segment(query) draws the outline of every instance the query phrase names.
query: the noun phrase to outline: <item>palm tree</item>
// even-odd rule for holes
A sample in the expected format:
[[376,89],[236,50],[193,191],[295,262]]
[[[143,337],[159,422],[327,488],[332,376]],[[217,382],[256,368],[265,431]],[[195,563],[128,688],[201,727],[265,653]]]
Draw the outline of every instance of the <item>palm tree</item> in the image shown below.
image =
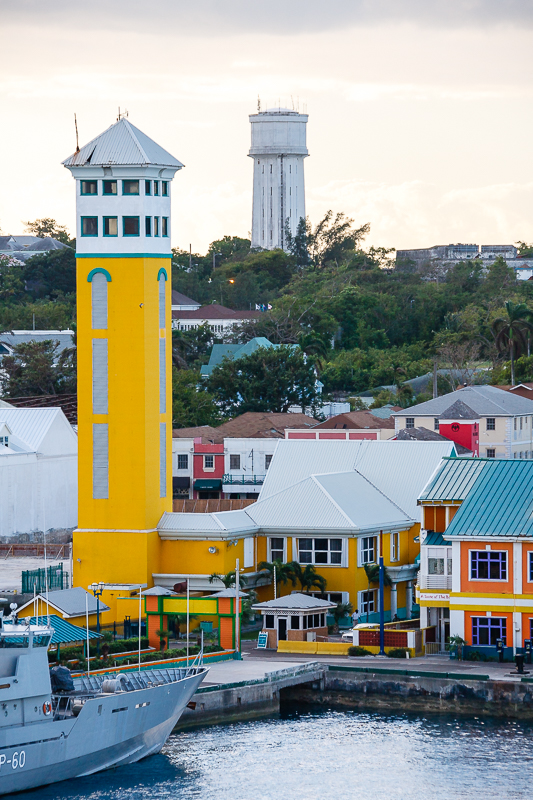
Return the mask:
[[[366,563],[364,567],[368,582],[368,592],[370,592],[371,586],[373,584],[379,583],[379,565],[374,563]],[[392,586],[392,581],[386,567],[384,567],[384,586]],[[366,621],[368,622],[369,615],[368,608],[368,602],[367,607]]]
[[331,612],[334,618],[334,625],[333,632],[338,634],[339,630],[339,620],[346,616],[350,616],[353,612],[353,608],[352,604],[348,602],[349,603],[338,603],[335,608],[331,610]]
[[[226,589],[235,587],[236,577],[235,570],[229,572],[224,575],[214,572],[209,577],[209,583],[213,584],[215,580],[221,581]],[[240,586],[246,586],[248,580],[245,575],[240,574],[239,579]]]
[[[325,578],[316,572],[314,565],[307,564],[303,570],[302,567],[298,562],[294,561],[287,565],[291,568],[294,578],[300,583],[302,590],[307,592],[316,586],[323,593],[326,588],[327,582]],[[292,585],[296,585],[294,581]]]
[[529,334],[533,329],[533,325],[529,320],[532,314],[525,303],[514,303],[510,301],[505,301],[506,317],[500,317],[494,320],[491,326],[498,352],[510,352],[511,368],[511,384],[515,386],[515,358],[522,352],[527,350],[527,341]]
[[274,581],[274,572],[275,570],[276,586],[276,595],[278,594],[277,589],[279,583],[286,585],[290,582],[294,587],[296,584],[296,580],[292,566],[290,563],[283,563],[280,559],[276,559],[271,562],[263,561],[258,564],[258,568],[259,570],[268,572]]

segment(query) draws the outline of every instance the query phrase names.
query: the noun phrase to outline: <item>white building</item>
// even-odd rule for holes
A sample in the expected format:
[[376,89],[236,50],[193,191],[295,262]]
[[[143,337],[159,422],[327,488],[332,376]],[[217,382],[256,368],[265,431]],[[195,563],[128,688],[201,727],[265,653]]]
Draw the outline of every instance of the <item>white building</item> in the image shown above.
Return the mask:
[[222,485],[224,496],[228,498],[238,497],[255,498],[259,495],[279,440],[272,438],[224,438],[225,472]]
[[74,528],[77,523],[77,436],[60,408],[12,408],[0,407],[0,536],[7,537],[19,534],[30,534],[45,530]]
[[237,311],[214,303],[193,309],[172,309],[172,329],[183,331],[193,330],[206,324],[214,334],[223,334],[231,331],[235,326],[258,317],[260,312],[250,311]]
[[292,235],[295,234],[300,218],[305,218],[304,158],[308,156],[306,141],[306,127],[308,115],[285,108],[275,108],[250,115],[251,131],[251,147],[248,155],[254,159],[252,234],[251,247],[265,249],[286,248],[285,231],[287,222]]

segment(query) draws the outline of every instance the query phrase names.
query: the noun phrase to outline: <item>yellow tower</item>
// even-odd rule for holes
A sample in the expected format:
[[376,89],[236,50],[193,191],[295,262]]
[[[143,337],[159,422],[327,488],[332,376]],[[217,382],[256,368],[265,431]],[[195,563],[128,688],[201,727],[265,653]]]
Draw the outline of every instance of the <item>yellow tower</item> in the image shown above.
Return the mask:
[[159,572],[159,540],[156,528],[163,513],[172,509],[171,466],[171,361],[170,304],[171,285],[170,208],[171,182],[175,174],[184,165],[122,117],[116,123],[63,162],[76,181],[77,229],[77,291],[79,494],[78,528],[74,534],[74,585],[86,587],[94,582],[153,584],[152,572]]

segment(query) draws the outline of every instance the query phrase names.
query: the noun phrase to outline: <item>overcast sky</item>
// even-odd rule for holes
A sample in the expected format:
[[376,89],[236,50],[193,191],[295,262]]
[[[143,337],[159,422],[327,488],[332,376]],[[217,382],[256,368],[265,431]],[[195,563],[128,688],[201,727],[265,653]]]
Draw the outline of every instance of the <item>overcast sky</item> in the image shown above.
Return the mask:
[[402,248],[462,241],[491,244],[533,240],[532,101],[533,3],[529,0],[270,0],[266,3],[235,0],[0,0],[0,61],[1,155],[0,227],[4,233],[22,233],[23,221],[50,215],[74,231],[74,185],[70,174],[60,164],[75,148],[73,116],[77,112],[81,145],[115,122],[118,106],[128,109],[131,121],[187,165],[173,180],[173,246],[204,252],[209,242],[226,234],[246,236],[251,226],[252,159],[247,158],[250,136],[248,114],[256,111],[258,95],[263,106],[295,104],[309,113],[308,136],[309,158],[305,161],[307,212],[315,223],[328,208],[348,213],[358,224],[371,223],[370,244]]

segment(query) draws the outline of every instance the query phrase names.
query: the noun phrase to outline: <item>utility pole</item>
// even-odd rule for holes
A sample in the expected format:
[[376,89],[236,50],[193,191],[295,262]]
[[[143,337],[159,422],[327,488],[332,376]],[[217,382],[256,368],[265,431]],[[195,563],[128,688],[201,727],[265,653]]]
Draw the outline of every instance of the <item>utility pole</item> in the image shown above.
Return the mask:
[[437,389],[437,361],[438,360],[434,359],[433,366],[433,399],[437,398],[438,394]]
[[193,271],[192,270],[192,244],[190,244],[189,249],[189,272]]

